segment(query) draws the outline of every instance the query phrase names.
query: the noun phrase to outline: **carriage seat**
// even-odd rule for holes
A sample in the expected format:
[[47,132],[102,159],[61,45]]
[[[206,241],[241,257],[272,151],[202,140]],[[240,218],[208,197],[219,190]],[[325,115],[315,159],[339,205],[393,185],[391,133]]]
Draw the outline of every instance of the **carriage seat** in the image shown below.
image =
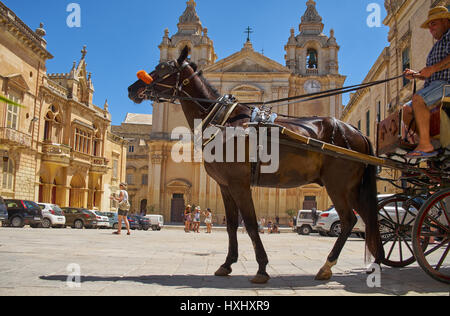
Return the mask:
[[[412,111],[402,108],[400,108],[377,125],[377,155],[381,157],[390,157],[396,155],[403,155],[416,148],[419,140],[419,136]],[[450,97],[444,97],[443,99],[431,107],[430,131],[430,135],[433,139],[432,143],[437,148],[450,148]]]

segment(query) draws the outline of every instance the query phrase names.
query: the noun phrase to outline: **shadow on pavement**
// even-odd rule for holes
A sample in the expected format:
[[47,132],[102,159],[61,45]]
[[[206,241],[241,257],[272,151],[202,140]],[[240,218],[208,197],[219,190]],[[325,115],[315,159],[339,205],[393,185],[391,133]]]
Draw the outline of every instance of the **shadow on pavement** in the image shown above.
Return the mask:
[[[354,271],[343,274],[336,273],[329,282],[314,281],[314,276],[308,275],[286,275],[273,277],[266,285],[255,285],[250,282],[250,276],[237,275],[226,277],[220,277],[205,275],[161,275],[123,276],[81,276],[81,283],[96,282],[134,282],[144,284],[156,284],[161,286],[198,289],[203,288],[230,290],[279,290],[312,291],[316,293],[322,290],[330,294],[334,290],[341,290],[358,294],[366,294],[405,295],[410,292],[423,293],[440,293],[450,291],[450,286],[435,281],[428,277],[419,267],[398,269],[383,268],[380,288],[369,288],[366,283],[368,276],[364,271]],[[50,275],[48,276],[40,276],[40,280],[67,282],[67,275]]]

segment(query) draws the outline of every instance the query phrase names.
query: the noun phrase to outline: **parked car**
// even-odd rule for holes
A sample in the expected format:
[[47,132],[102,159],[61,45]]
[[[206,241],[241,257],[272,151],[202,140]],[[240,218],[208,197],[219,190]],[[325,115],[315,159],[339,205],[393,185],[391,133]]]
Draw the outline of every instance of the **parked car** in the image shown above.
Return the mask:
[[[380,230],[383,240],[387,240],[391,238],[397,228],[397,225],[401,224],[402,229],[405,229],[407,224],[412,232],[415,219],[422,204],[425,202],[426,198],[417,197],[406,205],[403,201],[396,199],[393,194],[386,194],[384,195],[378,195],[378,201],[383,204],[383,208],[379,212]],[[392,197],[390,201],[387,200]]]
[[66,219],[63,212],[59,206],[54,204],[44,203],[38,203],[38,204],[41,209],[43,218],[42,223],[42,228],[59,227],[65,227]]
[[8,212],[7,207],[5,203],[5,202],[1,196],[0,197],[0,222],[6,221],[8,218]]
[[[312,210],[299,210],[298,212],[296,224],[296,230],[298,234],[303,235],[309,235],[314,232],[317,232],[316,225],[314,225],[314,222],[317,221],[317,217],[315,220],[313,218],[313,214]],[[316,216],[318,216],[321,212],[317,211]]]
[[25,226],[25,225],[29,225],[34,228],[41,226],[43,218],[41,209],[35,202],[24,200],[6,199],[5,202],[7,207],[8,213],[8,219],[5,224],[12,227],[21,228]]
[[93,213],[96,217],[97,221],[97,228],[110,228],[110,221],[108,217],[106,215],[99,211],[95,210],[88,210],[88,211]]
[[[133,215],[128,215],[130,216],[127,216],[128,221],[130,225],[130,229],[132,230],[136,230],[140,229],[139,219],[137,218]],[[123,223],[123,227],[125,226]]]
[[84,208],[80,208],[64,207],[62,209],[66,218],[66,226],[70,226],[77,229],[90,228],[97,228],[97,222],[96,215]]
[[160,231],[164,226],[164,217],[161,215],[146,215],[145,217],[149,219],[150,220],[150,224],[153,231]]
[[[129,215],[127,218],[130,225],[130,229],[135,230],[140,228],[139,221]],[[118,215],[119,214],[115,213],[113,226],[112,227],[117,230],[118,228]],[[124,221],[122,221],[122,229],[126,229],[126,225]]]
[[117,223],[117,213],[111,212],[101,212],[103,215],[104,216],[108,217],[110,229],[114,227],[114,223]]
[[[328,235],[332,237],[338,237],[341,232],[341,224],[339,216],[335,208],[333,207],[321,213],[316,227],[317,227],[318,231],[322,233],[322,235]],[[355,211],[354,213],[357,218],[357,222],[352,231],[354,233],[360,234],[363,237],[361,234],[365,234],[365,225],[361,217]]]
[[132,216],[136,219],[139,225],[139,228],[137,229],[147,231],[150,229],[151,225],[150,220],[149,218],[137,215]]

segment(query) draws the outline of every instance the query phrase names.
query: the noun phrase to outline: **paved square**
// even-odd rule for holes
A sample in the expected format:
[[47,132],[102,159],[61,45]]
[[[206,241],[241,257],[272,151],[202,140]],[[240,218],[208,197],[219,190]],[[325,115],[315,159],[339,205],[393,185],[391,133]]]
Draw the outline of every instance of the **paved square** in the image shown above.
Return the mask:
[[[364,256],[365,246],[363,240],[355,238],[349,240],[334,271],[333,279],[328,282],[315,281],[314,276],[323,264],[336,239],[316,236],[302,236],[292,233],[285,233],[277,235],[261,235],[270,261],[267,272],[273,277],[268,284],[260,286],[253,285],[248,281],[258,271],[251,242],[247,234],[238,233],[240,258],[234,266],[232,276],[224,278],[215,277],[214,273],[225,260],[228,247],[227,232],[218,229],[211,234],[184,233],[182,228],[163,230],[159,232],[134,231],[131,236],[113,236],[111,230],[35,229],[28,228],[22,229],[0,228],[0,295],[140,295],[163,296],[217,296],[334,295],[449,295],[450,286],[433,281],[415,264],[402,270],[383,267],[380,288],[368,288]],[[70,287],[66,280],[73,270],[68,270],[70,263],[80,268],[81,280],[80,287]]]

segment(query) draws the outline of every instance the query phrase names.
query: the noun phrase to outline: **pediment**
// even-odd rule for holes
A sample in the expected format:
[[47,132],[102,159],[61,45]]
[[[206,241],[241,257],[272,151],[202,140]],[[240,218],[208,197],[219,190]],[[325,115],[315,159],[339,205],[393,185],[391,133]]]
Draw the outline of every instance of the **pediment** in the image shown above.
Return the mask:
[[24,78],[21,74],[14,74],[7,76],[8,82],[8,84],[11,84],[15,86],[21,90],[22,91],[29,91],[30,89]]
[[217,62],[213,65],[206,68],[204,72],[239,73],[290,73],[289,69],[269,58],[252,50],[243,50]]

